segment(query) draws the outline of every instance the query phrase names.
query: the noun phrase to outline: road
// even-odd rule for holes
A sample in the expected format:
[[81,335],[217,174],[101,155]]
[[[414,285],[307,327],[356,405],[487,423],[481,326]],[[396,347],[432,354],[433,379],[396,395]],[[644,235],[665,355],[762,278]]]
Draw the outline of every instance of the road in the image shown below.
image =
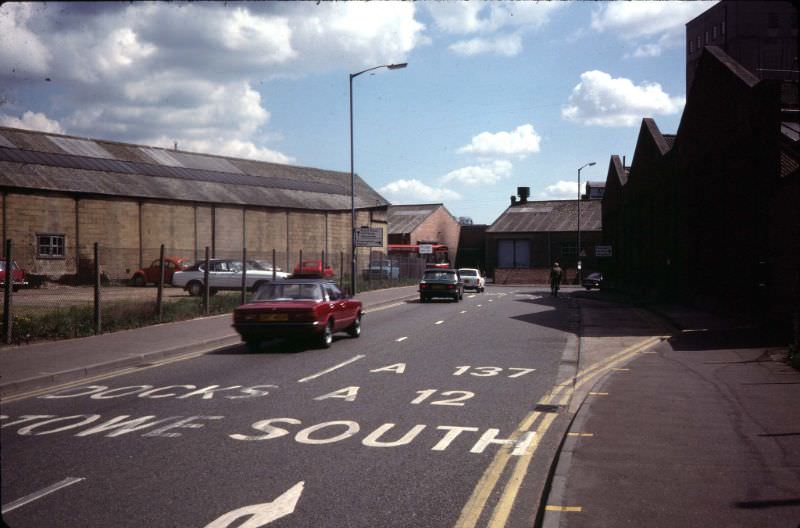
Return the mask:
[[272,342],[255,354],[238,345],[190,359],[143,368],[132,374],[110,376],[6,403],[2,407],[2,500],[4,520],[12,527],[173,526],[201,527],[266,526],[409,527],[532,526],[550,463],[567,425],[566,399],[576,367],[577,305],[567,297],[553,298],[534,288],[490,287],[485,294],[467,294],[462,302],[402,303],[367,313],[361,338],[338,337],[330,350],[308,349],[293,343]]

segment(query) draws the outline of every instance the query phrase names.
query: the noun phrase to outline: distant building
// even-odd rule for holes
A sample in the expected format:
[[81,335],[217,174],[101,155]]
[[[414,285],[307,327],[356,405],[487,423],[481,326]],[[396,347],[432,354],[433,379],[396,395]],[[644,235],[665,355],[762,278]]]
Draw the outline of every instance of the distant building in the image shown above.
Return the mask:
[[513,196],[511,204],[486,231],[486,260],[487,272],[497,284],[524,283],[544,283],[548,281],[550,268],[555,260],[565,269],[567,282],[574,283],[577,277],[578,245],[578,216],[580,203],[580,217],[582,253],[581,260],[584,274],[597,269],[598,260],[595,254],[595,246],[601,243],[602,236],[601,213],[601,202],[597,200],[564,200],[528,201],[529,191],[528,187],[520,187],[519,198]]
[[686,89],[688,95],[703,48],[708,45],[713,45],[723,50],[726,54],[759,79],[798,80],[798,9],[788,1],[734,0],[723,0],[707,10],[686,24]]
[[487,224],[473,224],[471,225],[461,225],[458,250],[455,265],[458,268],[473,268],[486,271],[486,262],[485,247]]
[[431,204],[395,205],[389,206],[387,219],[388,225],[388,244],[407,244],[434,243],[448,246],[450,260],[454,260],[458,250],[461,226],[458,221],[441,202]]
[[582,196],[590,200],[602,200],[605,190],[605,182],[592,182],[590,181],[585,183],[585,194]]
[[[0,177],[2,237],[13,241],[12,255],[30,273],[47,276],[76,275],[93,257],[93,243],[100,243],[103,272],[111,279],[123,279],[158,256],[161,243],[165,245],[167,254],[193,259],[203,258],[206,245],[216,257],[240,258],[245,246],[251,258],[270,260],[275,249],[277,265],[292,270],[302,249],[305,258],[321,259],[323,253],[339,274],[343,254],[349,255],[351,243],[351,205],[350,174],[324,170],[100,140],[0,127]],[[357,224],[386,229],[388,202],[357,176],[355,201]],[[366,256],[370,248],[359,248],[359,255]]]

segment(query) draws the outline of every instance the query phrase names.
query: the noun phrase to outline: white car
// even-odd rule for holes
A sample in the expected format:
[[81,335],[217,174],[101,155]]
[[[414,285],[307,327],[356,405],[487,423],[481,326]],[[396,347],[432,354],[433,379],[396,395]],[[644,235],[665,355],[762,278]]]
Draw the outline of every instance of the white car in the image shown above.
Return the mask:
[[463,282],[463,286],[465,290],[469,289],[473,289],[478,292],[483,292],[485,289],[485,278],[481,274],[479,270],[470,268],[459,268],[458,272]]
[[[222,259],[209,259],[209,289],[211,295],[221,290],[240,290],[242,285],[242,262],[238,260]],[[180,287],[186,290],[191,296],[199,296],[203,294],[204,284],[205,261],[200,261],[185,270],[174,273],[172,279],[173,286]],[[273,269],[266,269],[254,261],[247,261],[246,286],[248,290],[255,290],[263,284],[273,280]],[[286,279],[290,274],[275,270],[274,279]]]

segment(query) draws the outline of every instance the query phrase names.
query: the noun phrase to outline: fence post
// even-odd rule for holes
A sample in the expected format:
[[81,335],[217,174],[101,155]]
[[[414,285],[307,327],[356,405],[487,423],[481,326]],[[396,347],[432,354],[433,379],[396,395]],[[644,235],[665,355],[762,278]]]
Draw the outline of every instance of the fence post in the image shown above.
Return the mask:
[[165,247],[162,243],[160,247],[159,270],[159,280],[157,286],[157,313],[158,323],[162,322],[163,312],[163,285],[165,273],[164,255]]
[[203,284],[204,284],[203,293],[203,314],[208,316],[209,312],[209,298],[210,294],[209,281],[209,248],[207,245],[205,248],[204,275],[204,279]]
[[94,274],[95,278],[94,285],[94,326],[95,334],[100,334],[102,330],[101,311],[101,297],[100,290],[101,282],[99,256],[99,245],[96,241],[94,244]]
[[321,259],[322,265],[323,275],[324,277],[325,267],[325,263],[326,265],[325,258],[325,250],[322,250],[321,253]]
[[272,281],[276,280],[276,265],[277,267],[276,258],[276,251],[273,247],[272,254]]
[[241,295],[240,304],[244,304],[246,300],[246,292],[247,284],[246,280],[247,262],[247,252],[246,247],[243,247],[242,260],[242,270],[241,291]]
[[340,277],[339,284],[341,288],[344,288],[343,279],[344,281],[344,264],[343,260],[344,260],[343,252],[340,251],[340,261],[339,265],[340,271]]
[[299,264],[298,264],[301,275],[303,272],[303,251],[301,248],[299,251]]
[[5,244],[5,267],[4,302],[3,325],[3,342],[6,344],[11,344],[12,336],[12,329],[13,319],[11,311],[12,307],[12,299],[13,281],[12,266],[13,262],[12,257],[12,239],[7,239]]

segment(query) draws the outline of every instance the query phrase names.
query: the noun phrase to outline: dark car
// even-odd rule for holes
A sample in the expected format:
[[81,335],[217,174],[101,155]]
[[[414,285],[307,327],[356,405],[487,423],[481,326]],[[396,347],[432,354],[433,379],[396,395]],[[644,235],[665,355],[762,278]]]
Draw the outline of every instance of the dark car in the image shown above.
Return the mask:
[[419,285],[420,301],[425,302],[435,297],[445,297],[457,302],[463,298],[463,283],[456,269],[428,269],[424,273]]
[[261,285],[251,301],[236,308],[233,315],[233,326],[250,349],[257,350],[263,340],[278,337],[298,337],[312,338],[325,349],[331,346],[334,332],[346,331],[353,338],[361,336],[362,302],[343,294],[333,281],[322,279],[284,279]]
[[600,289],[603,281],[603,277],[602,273],[596,272],[592,272],[583,278],[582,282],[582,286],[588,291],[594,288]]
[[[160,277],[160,259],[155,259],[149,267],[139,269],[134,273],[129,282],[132,286],[144,286],[149,283],[157,284]],[[165,284],[171,284],[173,275],[177,271],[181,271],[186,269],[191,265],[189,261],[180,257],[169,256],[164,258],[164,280]]]

